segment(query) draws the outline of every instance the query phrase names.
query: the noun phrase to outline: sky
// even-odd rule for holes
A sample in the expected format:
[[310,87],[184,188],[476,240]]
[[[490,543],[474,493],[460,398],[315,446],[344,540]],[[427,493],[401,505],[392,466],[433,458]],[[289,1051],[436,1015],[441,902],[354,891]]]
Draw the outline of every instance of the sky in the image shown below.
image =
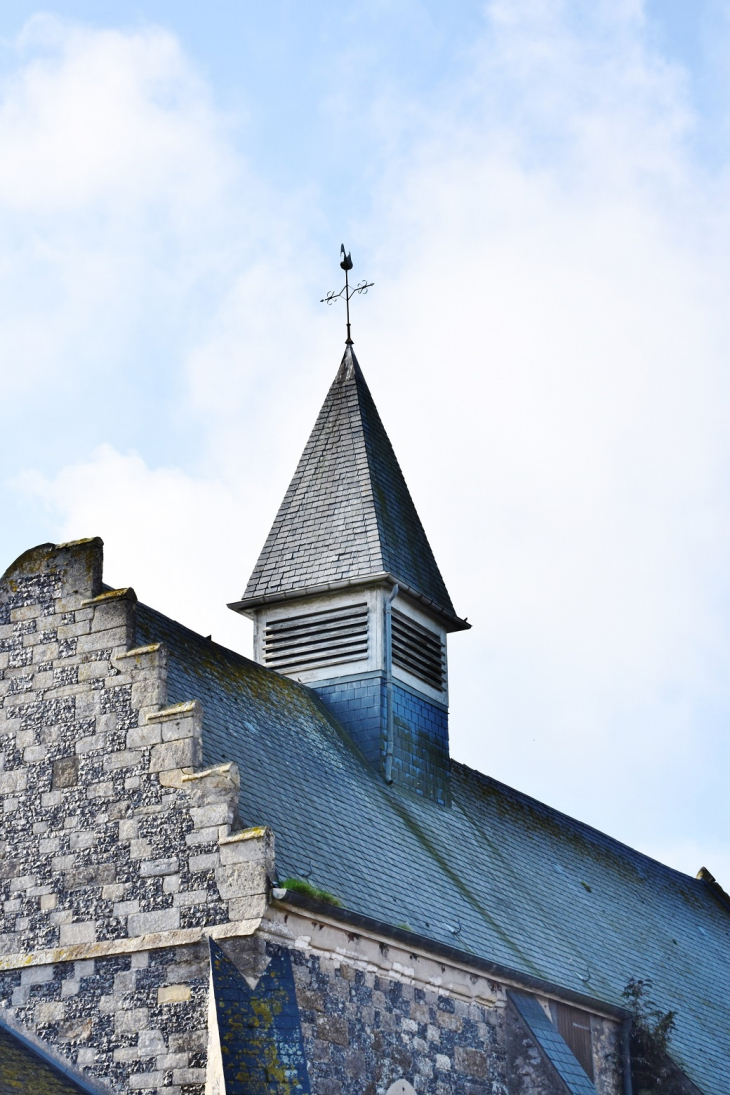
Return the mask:
[[374,0],[368,5],[70,1],[42,10],[23,0],[6,0],[0,11],[0,549],[0,571],[33,544],[102,535],[108,580],[225,645],[250,654],[251,626],[224,606],[240,597],[343,352],[344,308],[319,302],[340,284],[339,243],[353,252],[354,276],[376,284],[352,305],[355,348],[456,606],[474,627],[449,641],[452,755],[692,875],[703,865],[730,887],[730,373],[728,368],[730,264],[730,8],[719,0]]

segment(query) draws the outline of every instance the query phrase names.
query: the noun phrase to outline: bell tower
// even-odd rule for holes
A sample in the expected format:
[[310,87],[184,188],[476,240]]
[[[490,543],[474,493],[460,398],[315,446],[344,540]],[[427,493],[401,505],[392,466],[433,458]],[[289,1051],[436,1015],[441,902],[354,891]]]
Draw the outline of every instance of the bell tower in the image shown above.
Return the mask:
[[447,805],[449,801],[448,691],[447,634],[471,626],[457,617],[394,453],[352,348],[350,341],[241,601],[228,606],[254,619],[254,660],[313,688],[385,780]]

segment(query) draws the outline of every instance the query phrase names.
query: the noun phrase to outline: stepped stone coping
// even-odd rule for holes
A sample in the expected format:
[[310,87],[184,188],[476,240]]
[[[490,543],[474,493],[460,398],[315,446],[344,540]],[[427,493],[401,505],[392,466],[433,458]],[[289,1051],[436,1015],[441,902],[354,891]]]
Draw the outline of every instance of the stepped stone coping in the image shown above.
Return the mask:
[[132,586],[118,589],[106,591],[93,598],[87,599],[82,601],[82,607],[94,606],[118,600],[129,600],[135,602],[138,600],[136,594]]
[[221,774],[227,774],[233,768],[238,768],[234,761],[223,764],[207,768],[198,772],[186,773],[182,775],[182,783],[208,778],[212,775]]
[[175,720],[193,716],[197,713],[202,714],[202,706],[197,700],[193,700],[177,704],[146,715],[146,722],[159,722]]
[[164,645],[160,642],[134,648],[116,655],[116,660],[135,657],[144,655],[154,653],[161,649]]
[[[219,845],[226,845],[254,839],[261,839],[271,832],[270,828],[265,826],[255,826],[219,839]],[[183,777],[183,780],[191,777]]]

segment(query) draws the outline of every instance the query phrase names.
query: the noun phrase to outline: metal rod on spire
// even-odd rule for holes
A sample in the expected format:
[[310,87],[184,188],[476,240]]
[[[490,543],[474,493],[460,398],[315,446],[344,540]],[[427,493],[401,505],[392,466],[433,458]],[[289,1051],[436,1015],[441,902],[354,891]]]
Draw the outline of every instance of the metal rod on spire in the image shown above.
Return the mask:
[[345,251],[344,244],[341,244],[341,259],[340,266],[345,271],[345,286],[338,292],[331,291],[320,301],[330,305],[339,298],[344,297],[346,304],[346,325],[347,333],[346,344],[351,345],[353,341],[351,337],[350,308],[349,309],[350,299],[356,294],[366,294],[368,290],[375,283],[368,283],[365,279],[355,287],[349,288],[349,272],[353,266],[351,255]]

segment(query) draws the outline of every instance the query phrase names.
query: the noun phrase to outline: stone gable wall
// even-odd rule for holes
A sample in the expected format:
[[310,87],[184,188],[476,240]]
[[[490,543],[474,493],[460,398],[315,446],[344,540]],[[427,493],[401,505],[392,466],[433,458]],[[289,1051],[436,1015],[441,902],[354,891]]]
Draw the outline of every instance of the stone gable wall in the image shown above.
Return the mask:
[[[205,1018],[199,967],[181,956],[201,938],[201,928],[218,925],[244,933],[255,929],[266,906],[269,877],[273,872],[273,838],[266,829],[234,833],[239,785],[235,764],[201,772],[202,712],[195,700],[166,708],[166,651],[160,644],[131,650],[136,599],[132,590],[102,590],[102,541],[93,540],[69,545],[45,545],[21,556],[0,581],[0,1000],[10,1015],[76,1062],[111,1080],[120,1090],[162,1087],[167,1091],[203,1082]],[[175,1032],[191,1035],[185,1047]]]

